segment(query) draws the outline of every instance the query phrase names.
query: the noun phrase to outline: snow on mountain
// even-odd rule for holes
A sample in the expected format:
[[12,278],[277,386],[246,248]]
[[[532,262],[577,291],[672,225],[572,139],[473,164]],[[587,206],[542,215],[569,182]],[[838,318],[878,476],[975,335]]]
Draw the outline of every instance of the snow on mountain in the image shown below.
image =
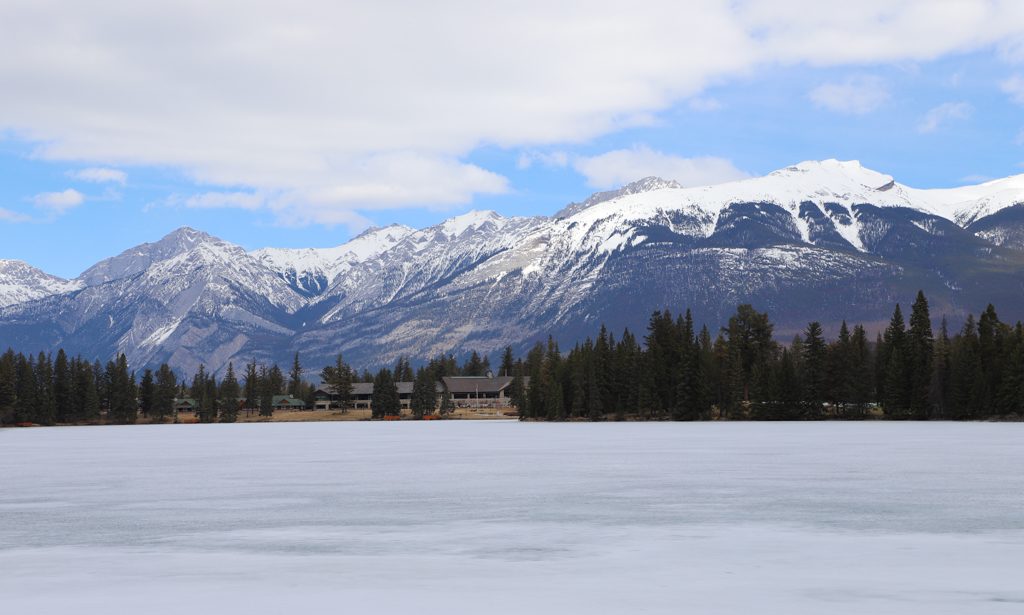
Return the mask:
[[569,217],[596,204],[612,200],[618,197],[669,188],[683,188],[676,180],[667,180],[657,177],[649,176],[628,184],[618,189],[595,193],[582,202],[569,204],[553,216],[559,218]]
[[369,259],[340,276],[324,294],[320,301],[331,306],[320,320],[325,323],[345,317],[354,312],[412,296],[430,286],[459,275],[467,274],[479,264],[517,244],[524,233],[543,222],[544,218],[506,218],[492,211],[471,211],[428,228],[408,233],[392,247],[374,259]]
[[186,252],[200,243],[214,239],[211,235],[188,227],[181,227],[154,243],[145,243],[127,250],[116,256],[99,262],[82,273],[78,279],[83,283],[91,286],[134,275],[146,270],[151,264]]
[[314,249],[265,248],[253,252],[187,227],[96,264],[71,283],[33,270],[23,273],[8,261],[0,262],[0,337],[28,350],[61,346],[101,359],[125,351],[135,367],[166,361],[188,373],[204,362],[212,370],[251,359],[283,361],[298,350],[314,364],[343,350],[355,363],[390,362],[402,355],[420,358],[471,347],[487,352],[510,344],[519,347],[552,334],[569,343],[601,324],[643,330],[645,315],[654,309],[692,307],[696,318],[714,325],[740,302],[754,302],[779,318],[779,332],[802,327],[808,317],[883,320],[893,301],[922,287],[940,309],[956,315],[979,296],[1024,313],[1024,300],[1015,289],[1024,288],[1024,207],[1024,175],[953,189],[919,190],[851,161],[808,161],[759,177],[714,186],[684,187],[675,182],[650,177],[568,206],[553,217],[504,217],[493,211],[471,211],[419,231],[399,225],[369,230],[338,247]]
[[0,307],[30,301],[51,295],[76,291],[83,286],[80,282],[66,280],[46,273],[21,261],[15,260],[0,259]]
[[965,227],[985,217],[1007,208],[1024,203],[1024,174],[1020,174],[979,184],[948,189],[908,190],[912,200],[916,205]]
[[305,248],[301,249],[265,248],[254,251],[250,254],[265,266],[281,275],[295,289],[309,297],[320,294],[343,273],[360,263],[380,255],[393,247],[406,236],[415,231],[411,227],[396,224],[381,228],[371,228],[344,244],[331,248]]

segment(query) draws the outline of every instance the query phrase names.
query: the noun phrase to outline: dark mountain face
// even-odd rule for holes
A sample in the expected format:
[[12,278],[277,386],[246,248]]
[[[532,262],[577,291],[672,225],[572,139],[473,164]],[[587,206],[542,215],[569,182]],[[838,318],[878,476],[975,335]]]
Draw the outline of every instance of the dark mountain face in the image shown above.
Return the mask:
[[1014,204],[1011,189],[997,185],[975,202],[954,191],[915,191],[854,163],[827,162],[796,165],[762,178],[690,190],[653,177],[572,205],[555,218],[504,218],[492,212],[471,212],[419,232],[402,226],[374,229],[337,248],[296,250],[265,249],[254,253],[188,228],[94,265],[77,280],[40,283],[12,265],[7,280],[26,279],[31,288],[12,287],[7,296],[29,298],[0,309],[0,341],[23,351],[65,349],[104,361],[124,351],[135,370],[165,362],[188,374],[202,364],[215,371],[251,360],[287,363],[296,350],[313,374],[339,352],[358,367],[392,364],[402,355],[417,360],[448,352],[495,352],[508,344],[521,351],[551,334],[565,347],[595,333],[603,322],[618,335],[626,326],[642,337],[651,311],[667,308],[678,314],[688,308],[715,333],[741,302],[770,312],[780,337],[789,338],[813,318],[834,332],[843,319],[882,327],[896,302],[908,302],[920,288],[929,296],[936,319],[946,314],[955,328],[966,313],[994,302],[1005,319],[1024,318],[1024,206]]
[[1024,202],[1006,208],[972,223],[967,229],[971,233],[983,238],[992,244],[1017,250],[1024,250]]

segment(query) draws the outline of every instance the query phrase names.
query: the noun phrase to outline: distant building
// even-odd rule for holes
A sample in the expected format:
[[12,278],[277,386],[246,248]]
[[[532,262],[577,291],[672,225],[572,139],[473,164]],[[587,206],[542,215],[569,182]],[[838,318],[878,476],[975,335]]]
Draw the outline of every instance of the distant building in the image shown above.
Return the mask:
[[286,395],[275,395],[272,399],[272,407],[274,411],[285,410],[302,410],[306,408],[306,404],[303,400]]
[[[511,406],[510,390],[513,380],[511,376],[486,377],[464,376],[443,377],[435,386],[439,406],[443,395],[450,395],[455,406],[463,408],[502,408]],[[354,382],[352,386],[350,399],[352,408],[371,409],[374,388],[373,382]],[[338,407],[338,396],[333,386],[324,385],[315,390],[314,408],[318,410],[328,410],[333,407]],[[409,411],[414,382],[396,382],[402,409]],[[524,388],[529,385],[529,377],[523,378]]]
[[[451,376],[442,378],[445,391],[450,394],[455,407],[472,408],[493,408],[508,407],[512,404],[509,394],[513,380],[512,376],[485,377],[469,376]],[[529,378],[524,378],[524,387],[528,386]]]
[[176,398],[174,401],[174,409],[175,413],[188,412],[195,413],[198,407],[198,402],[193,398]]

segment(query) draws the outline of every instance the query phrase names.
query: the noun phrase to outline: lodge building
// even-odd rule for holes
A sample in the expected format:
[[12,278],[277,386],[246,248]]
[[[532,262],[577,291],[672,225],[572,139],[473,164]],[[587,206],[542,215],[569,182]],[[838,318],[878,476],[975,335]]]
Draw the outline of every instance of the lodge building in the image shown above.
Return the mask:
[[[513,378],[509,376],[494,377],[490,376],[447,376],[435,384],[439,406],[442,395],[449,395],[455,407],[462,408],[505,408],[511,405],[509,394]],[[352,383],[350,399],[353,408],[370,408],[375,384],[366,382]],[[337,406],[338,396],[333,386],[323,385],[315,391],[315,410],[326,410]],[[402,410],[408,410],[410,406],[414,382],[396,382]],[[524,386],[528,386],[528,378],[524,378]]]

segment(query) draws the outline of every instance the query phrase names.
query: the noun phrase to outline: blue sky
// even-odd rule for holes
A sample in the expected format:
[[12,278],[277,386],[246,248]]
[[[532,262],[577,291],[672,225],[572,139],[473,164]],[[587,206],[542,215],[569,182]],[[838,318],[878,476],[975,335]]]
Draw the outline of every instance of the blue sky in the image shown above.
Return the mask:
[[[451,26],[443,11],[409,18],[408,29],[397,34],[387,14],[335,15],[322,6],[324,22],[364,19],[370,39],[424,36],[415,52],[373,54],[358,41],[337,43],[337,30],[300,20],[279,28],[273,7],[261,7],[223,33],[208,28],[226,17],[217,9],[194,8],[174,21],[151,15],[78,11],[66,3],[32,3],[0,11],[0,56],[0,78],[11,85],[0,105],[0,258],[21,259],[54,274],[71,278],[98,260],[187,224],[250,248],[336,246],[367,226],[397,222],[421,228],[470,209],[493,209],[505,215],[548,214],[591,193],[653,173],[697,185],[760,174],[806,159],[855,159],[914,187],[955,186],[1024,172],[1024,11],[1007,2],[966,2],[936,16],[929,2],[864,3],[868,8],[837,22],[800,1],[774,3],[775,12],[756,2],[706,2],[706,26],[681,33],[661,26],[667,16],[687,22],[671,2],[652,7],[651,19],[596,11],[585,20],[573,14],[560,23],[529,2],[505,16],[517,35],[510,43],[488,29],[488,15],[460,15],[475,28]],[[52,39],[48,46],[28,42],[44,30]]]

